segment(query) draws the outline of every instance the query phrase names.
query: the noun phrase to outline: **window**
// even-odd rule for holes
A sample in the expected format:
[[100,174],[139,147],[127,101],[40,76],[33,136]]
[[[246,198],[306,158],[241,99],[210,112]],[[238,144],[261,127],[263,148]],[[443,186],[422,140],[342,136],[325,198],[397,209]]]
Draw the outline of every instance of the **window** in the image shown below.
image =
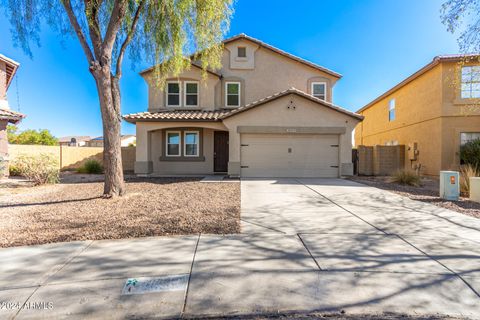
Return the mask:
[[324,82],[313,82],[311,86],[311,92],[313,96],[322,100],[326,100],[326,83]]
[[184,154],[186,157],[197,156],[199,155],[199,132],[197,131],[185,131],[184,134]]
[[227,87],[225,88],[226,94],[226,105],[229,107],[236,107],[240,106],[240,83],[238,82],[226,82],[225,86]]
[[198,106],[198,82],[192,82],[186,81],[184,85],[185,87],[184,91],[185,93],[185,99],[184,97],[185,102],[185,106]]
[[169,156],[180,156],[180,140],[181,136],[179,131],[167,131],[166,134],[166,155]]
[[389,102],[388,109],[389,113],[389,121],[394,121],[395,119],[395,111],[396,103],[395,99],[391,99]]
[[480,98],[480,66],[466,66],[462,67],[461,76],[461,98],[463,99],[476,98]]
[[246,58],[246,47],[238,47],[237,50],[237,57],[244,58]]
[[167,106],[180,106],[180,83],[178,82],[167,82]]
[[480,132],[468,132],[464,133],[461,133],[460,136],[460,140],[461,145],[465,145],[468,142],[475,140],[480,139]]

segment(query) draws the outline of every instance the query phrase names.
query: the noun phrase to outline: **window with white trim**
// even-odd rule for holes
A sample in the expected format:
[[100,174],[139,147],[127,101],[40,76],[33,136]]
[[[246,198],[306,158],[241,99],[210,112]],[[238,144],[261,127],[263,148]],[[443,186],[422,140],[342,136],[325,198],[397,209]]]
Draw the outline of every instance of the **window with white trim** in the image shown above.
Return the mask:
[[311,92],[313,96],[322,100],[326,100],[326,83],[324,82],[312,82],[311,87]]
[[189,107],[193,107],[198,106],[198,96],[199,92],[198,87],[198,82],[194,81],[185,81],[184,86],[184,96],[185,106]]
[[181,143],[181,135],[180,131],[167,131],[166,134],[166,156],[181,156],[180,151],[181,151],[180,147]]
[[391,99],[389,102],[388,107],[389,117],[389,121],[394,121],[395,119],[396,114],[395,113],[396,103],[395,99]]
[[167,82],[166,87],[167,85],[166,96],[166,105],[169,106],[180,106],[181,103],[180,98],[181,94],[180,89],[180,82]]
[[225,91],[226,97],[225,95],[226,106],[229,107],[236,107],[240,106],[240,86],[241,86],[240,82],[226,82],[225,85]]
[[480,66],[463,66],[461,72],[461,98],[464,99],[476,98],[480,98]]
[[185,131],[184,134],[184,155],[187,157],[195,157],[199,156],[199,131]]

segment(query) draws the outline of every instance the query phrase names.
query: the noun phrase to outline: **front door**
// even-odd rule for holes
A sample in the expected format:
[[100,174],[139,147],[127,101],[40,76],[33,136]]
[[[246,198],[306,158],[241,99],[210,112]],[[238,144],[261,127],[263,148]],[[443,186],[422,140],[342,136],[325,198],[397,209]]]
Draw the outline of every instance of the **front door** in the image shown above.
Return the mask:
[[229,137],[228,132],[224,131],[215,131],[214,134],[214,172],[227,172],[228,170],[229,150],[228,145]]

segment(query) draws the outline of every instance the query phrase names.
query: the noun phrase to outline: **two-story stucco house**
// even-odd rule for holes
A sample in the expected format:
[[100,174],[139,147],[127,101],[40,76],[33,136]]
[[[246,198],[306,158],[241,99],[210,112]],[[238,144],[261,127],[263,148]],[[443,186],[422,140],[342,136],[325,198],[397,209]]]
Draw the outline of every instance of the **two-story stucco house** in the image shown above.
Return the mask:
[[151,68],[141,72],[149,87],[149,102],[148,111],[123,116],[125,120],[136,124],[137,141],[135,170],[136,174],[202,174],[227,173],[232,176],[251,177],[335,177],[352,174],[352,131],[363,117],[332,104],[332,89],[341,76],[335,72],[280,50],[254,38],[242,34],[225,40],[221,69],[208,72],[206,80],[202,80],[202,72],[195,64],[177,77],[168,78],[164,88],[158,88],[154,84]]
[[419,167],[424,174],[433,175],[438,175],[440,170],[458,169],[460,164],[459,153],[460,145],[470,140],[480,138],[480,69],[479,56],[473,55],[450,55],[435,57],[431,62],[356,112],[366,117],[355,129],[355,145],[393,145],[397,144],[406,146],[406,153],[405,165],[406,169],[415,169]]

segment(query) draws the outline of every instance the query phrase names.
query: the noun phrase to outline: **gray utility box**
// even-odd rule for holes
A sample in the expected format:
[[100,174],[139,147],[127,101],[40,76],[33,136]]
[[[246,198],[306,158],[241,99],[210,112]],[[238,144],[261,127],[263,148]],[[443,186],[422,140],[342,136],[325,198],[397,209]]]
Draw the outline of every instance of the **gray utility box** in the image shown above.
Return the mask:
[[440,197],[447,200],[453,201],[457,201],[459,198],[460,191],[459,176],[459,172],[455,171],[440,171]]

